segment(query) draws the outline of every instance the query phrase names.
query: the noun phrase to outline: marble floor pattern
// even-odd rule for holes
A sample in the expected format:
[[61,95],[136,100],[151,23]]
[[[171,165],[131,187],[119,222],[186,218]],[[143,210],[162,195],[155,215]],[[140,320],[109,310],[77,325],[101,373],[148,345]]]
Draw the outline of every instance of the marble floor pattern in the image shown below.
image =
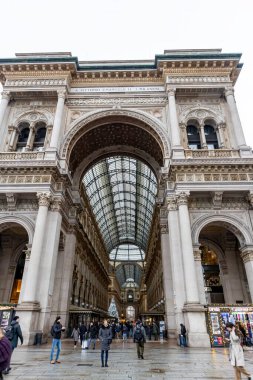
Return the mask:
[[[12,369],[8,375],[3,378],[7,380],[29,380],[33,379],[40,380],[61,379],[75,380],[84,379],[101,380],[105,379],[116,380],[137,380],[152,379],[167,380],[184,379],[188,380],[205,379],[234,379],[234,372],[229,360],[228,349],[219,348],[217,349],[179,348],[175,343],[163,341],[145,343],[144,361],[137,358],[135,343],[129,342],[125,343],[119,342],[113,342],[110,349],[108,368],[101,368],[99,344],[98,342],[96,349],[82,350],[80,348],[74,349],[71,341],[65,340],[62,345],[62,349],[60,358],[61,364],[50,364],[49,358],[50,352],[50,344],[46,345],[29,347],[19,347],[14,351],[11,365]],[[246,368],[253,374],[253,350],[249,349],[245,352]]]

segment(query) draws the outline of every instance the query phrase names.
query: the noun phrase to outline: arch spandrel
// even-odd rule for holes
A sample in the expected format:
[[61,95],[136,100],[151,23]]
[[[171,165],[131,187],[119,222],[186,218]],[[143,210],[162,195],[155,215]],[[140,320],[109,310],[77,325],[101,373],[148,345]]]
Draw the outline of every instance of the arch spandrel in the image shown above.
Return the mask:
[[69,130],[65,136],[61,148],[61,157],[66,159],[69,161],[72,150],[78,140],[86,133],[93,129],[103,125],[115,123],[128,124],[142,129],[152,136],[160,147],[164,159],[169,157],[171,152],[169,139],[167,134],[165,132],[165,126],[157,119],[145,112],[133,110],[116,110],[105,110],[93,111],[82,116],[71,124]]
[[252,237],[251,233],[247,227],[243,225],[240,219],[233,216],[223,215],[205,215],[195,220],[192,226],[192,237],[193,245],[199,244],[199,237],[202,230],[207,226],[212,224],[219,225],[227,229],[234,234],[237,238],[240,244],[241,248],[246,245],[253,245]]

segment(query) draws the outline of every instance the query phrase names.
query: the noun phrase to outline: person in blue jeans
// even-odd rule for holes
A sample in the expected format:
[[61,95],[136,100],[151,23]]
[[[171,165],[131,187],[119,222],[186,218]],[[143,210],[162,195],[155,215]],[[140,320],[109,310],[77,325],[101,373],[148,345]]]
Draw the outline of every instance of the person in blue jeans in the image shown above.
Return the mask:
[[[51,329],[51,334],[53,337],[51,352],[50,358],[50,362],[51,364],[60,363],[59,358],[60,353],[61,349],[61,334],[64,330],[65,332],[65,327],[62,326],[61,322],[61,318],[62,317],[58,316],[55,321]],[[54,358],[53,360],[54,355],[55,348],[57,348],[56,357],[55,361]]]
[[184,324],[181,323],[180,326],[180,346],[187,347],[186,336],[186,329],[184,325]]

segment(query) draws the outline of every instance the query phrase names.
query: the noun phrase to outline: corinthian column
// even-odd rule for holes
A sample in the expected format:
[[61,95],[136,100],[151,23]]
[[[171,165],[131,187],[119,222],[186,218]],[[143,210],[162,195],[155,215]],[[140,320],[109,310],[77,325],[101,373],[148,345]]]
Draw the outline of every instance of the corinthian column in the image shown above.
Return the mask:
[[1,102],[0,105],[0,129],[5,115],[5,114],[10,98],[10,93],[6,91],[3,91],[2,96]]
[[181,239],[182,249],[183,262],[185,282],[186,286],[186,304],[199,304],[199,298],[196,271],[194,260],[193,249],[192,245],[191,230],[190,221],[188,207],[188,194],[183,192],[178,195],[177,199],[179,210],[179,219]]
[[41,255],[43,243],[45,239],[45,230],[47,219],[48,209],[50,202],[51,197],[50,193],[38,193],[37,195],[39,202],[39,207],[37,216],[35,229],[32,246],[31,252],[30,261],[27,273],[26,280],[27,285],[24,290],[23,301],[26,302],[36,302],[38,280],[40,265]]
[[236,143],[240,149],[241,148],[246,147],[246,144],[244,135],[242,127],[237,108],[234,96],[234,91],[232,87],[229,87],[225,89],[225,95],[229,109],[233,126],[233,129],[236,140]]
[[66,95],[66,91],[65,90],[63,91],[58,91],[58,100],[55,115],[52,133],[50,145],[50,148],[58,149],[59,140],[61,129],[62,122],[64,109],[64,104]]

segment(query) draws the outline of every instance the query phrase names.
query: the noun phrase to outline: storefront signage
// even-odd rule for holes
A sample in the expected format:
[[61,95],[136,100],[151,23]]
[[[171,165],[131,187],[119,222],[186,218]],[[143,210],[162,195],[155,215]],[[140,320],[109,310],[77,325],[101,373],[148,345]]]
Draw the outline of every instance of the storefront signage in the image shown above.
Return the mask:
[[164,86],[148,86],[150,87],[144,86],[146,87],[96,87],[76,88],[72,88],[70,89],[70,93],[113,93],[124,92],[122,93],[129,92],[161,92],[165,91]]
[[231,312],[252,312],[253,310],[253,308],[251,307],[233,307],[229,310],[231,310]]
[[218,307],[209,307],[209,311],[212,312],[219,312],[220,310],[220,308]]

